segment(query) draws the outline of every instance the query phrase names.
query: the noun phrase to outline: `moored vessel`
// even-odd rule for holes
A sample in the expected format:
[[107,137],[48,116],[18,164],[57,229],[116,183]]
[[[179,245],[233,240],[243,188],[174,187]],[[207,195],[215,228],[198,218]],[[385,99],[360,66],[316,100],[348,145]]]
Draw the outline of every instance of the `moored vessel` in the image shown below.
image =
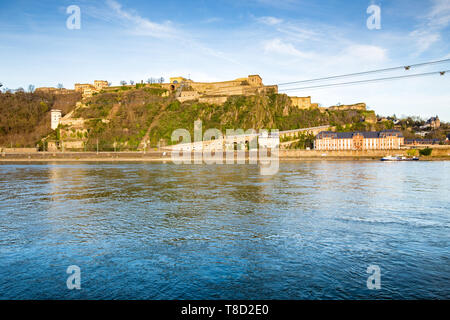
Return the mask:
[[399,155],[393,156],[389,155],[382,158],[381,157],[381,161],[417,161],[420,159],[416,156],[409,158],[405,156]]

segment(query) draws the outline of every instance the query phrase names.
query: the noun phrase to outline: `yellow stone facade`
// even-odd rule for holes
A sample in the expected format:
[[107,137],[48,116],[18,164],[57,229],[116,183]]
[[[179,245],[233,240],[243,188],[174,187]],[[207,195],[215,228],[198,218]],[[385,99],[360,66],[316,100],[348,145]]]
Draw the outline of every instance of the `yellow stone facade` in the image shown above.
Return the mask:
[[99,92],[104,88],[108,87],[109,85],[108,81],[102,80],[96,80],[95,79],[94,84],[82,84],[76,83],[75,86],[75,91],[81,92],[84,99],[92,96],[95,93]]
[[218,104],[223,104],[227,99],[227,97],[234,95],[253,95],[266,93],[270,91],[278,94],[278,88],[276,85],[268,86],[264,85],[262,79],[259,75],[250,75],[245,78],[239,78],[234,80],[218,82],[197,82],[181,77],[174,77],[170,78],[170,83],[161,85],[165,88],[172,91],[178,90],[183,85],[182,91],[177,98],[180,102],[191,100],[198,100],[202,102],[206,102]]

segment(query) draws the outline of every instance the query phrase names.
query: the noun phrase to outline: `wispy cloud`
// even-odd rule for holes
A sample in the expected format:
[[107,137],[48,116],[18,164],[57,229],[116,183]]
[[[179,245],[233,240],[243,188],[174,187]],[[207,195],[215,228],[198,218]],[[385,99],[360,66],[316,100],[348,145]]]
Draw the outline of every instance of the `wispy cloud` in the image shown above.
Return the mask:
[[[196,49],[201,54],[205,54],[232,63],[237,63],[235,60],[229,57],[224,53],[219,50],[216,50],[194,39],[188,32],[183,29],[175,27],[172,22],[168,21],[161,23],[155,22],[141,16],[134,9],[124,9],[122,5],[115,0],[106,0],[106,4],[112,9],[117,18],[119,18],[127,27],[128,31],[137,36],[147,36],[172,40],[177,42],[177,46],[183,45],[191,50]],[[212,18],[206,23],[211,23],[219,20],[219,18]]]
[[376,63],[385,62],[388,58],[386,49],[378,46],[370,45],[355,44],[350,46],[344,50],[343,55],[350,57],[355,60],[359,60],[363,62],[369,62]]
[[264,42],[264,48],[265,52],[278,54],[292,56],[299,58],[308,58],[312,57],[312,55],[308,53],[303,52],[297,49],[293,44],[286,42],[279,38],[277,38]]
[[208,18],[200,22],[208,24],[211,23],[215,23],[223,21],[223,18],[217,17],[210,17],[212,18]]
[[416,54],[419,54],[424,52],[430,48],[434,43],[438,42],[441,38],[440,33],[432,30],[426,29],[424,29],[420,28],[422,29],[417,29],[413,31],[408,35],[414,39],[415,39],[417,50]]
[[288,8],[297,5],[302,1],[298,0],[282,0],[284,1],[276,0],[250,0],[250,1],[255,3],[255,4],[268,6],[282,8]]
[[110,7],[119,19],[123,22],[127,24],[131,24],[131,29],[135,34],[140,35],[145,35],[157,38],[169,38],[175,36],[180,33],[175,28],[169,20],[163,23],[158,23],[142,17],[137,13],[132,10],[124,10],[121,4],[114,0],[106,0],[106,4]]
[[450,0],[433,0],[433,4],[431,8],[428,13],[423,16],[423,21],[419,27],[409,33],[409,36],[416,41],[416,46],[417,50],[416,54],[419,55],[424,52],[428,50],[431,46],[441,40],[441,32],[449,26],[450,22]]
[[260,23],[262,23],[268,25],[277,25],[283,22],[283,20],[278,18],[269,16],[264,16],[266,17],[260,17],[255,19]]
[[440,28],[444,28],[448,26],[450,23],[450,0],[434,0],[434,3],[430,11],[427,16],[429,20],[429,25],[431,26],[435,26]]

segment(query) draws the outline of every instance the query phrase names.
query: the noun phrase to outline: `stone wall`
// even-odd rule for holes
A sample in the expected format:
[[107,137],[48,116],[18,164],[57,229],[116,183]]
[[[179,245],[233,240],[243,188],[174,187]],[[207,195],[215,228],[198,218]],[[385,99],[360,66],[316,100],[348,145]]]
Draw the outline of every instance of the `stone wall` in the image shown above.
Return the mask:
[[[55,150],[55,152],[24,152],[20,153],[14,152],[1,152],[0,161],[28,161],[32,160],[39,161],[53,161],[57,160],[64,161],[86,161],[90,160],[97,161],[137,161],[141,160],[156,161],[171,161],[171,156],[170,152],[159,151],[139,152],[59,152]],[[311,150],[279,150],[279,156],[281,161],[294,160],[314,160],[318,161],[335,160],[378,160],[382,157],[394,153],[387,151],[334,151],[322,152]],[[450,160],[450,147],[444,148],[433,148],[432,156],[426,157],[419,157],[423,160]],[[396,150],[394,155],[407,155],[407,150]]]
[[49,93],[57,95],[61,95],[74,93],[76,91],[72,90],[63,88],[59,89],[60,88],[46,87],[40,87],[35,90],[36,93],[42,92],[40,93]]
[[294,106],[300,109],[309,109],[311,106],[311,98],[310,96],[306,97],[299,97],[294,96],[290,97],[292,104],[292,106]]
[[85,120],[83,119],[66,119],[62,118],[60,121],[60,124],[63,125],[74,126],[79,127],[83,127],[85,122]]
[[346,105],[332,106],[328,108],[330,111],[334,111],[351,110],[358,110],[362,111],[366,110],[366,104],[364,103],[356,103],[358,104]]
[[178,101],[182,102],[186,101],[195,100],[199,99],[200,96],[198,92],[196,91],[182,91],[180,97],[177,98]]
[[78,141],[62,141],[62,148],[65,149],[84,149],[84,141],[80,140],[76,140]]
[[246,78],[239,78],[234,80],[219,82],[196,82],[180,77],[176,77],[170,78],[171,84],[163,84],[164,87],[172,91],[178,89],[181,82],[192,88],[192,90],[197,91],[200,96],[204,95],[217,96],[244,95],[254,95],[258,93],[265,93],[271,90],[277,93],[278,91],[278,86],[274,85],[268,86],[263,85],[261,77],[257,75],[251,75]]
[[3,153],[30,153],[39,151],[37,149],[37,148],[0,148],[0,152]]
[[226,96],[205,96],[199,98],[199,102],[203,103],[207,103],[221,105],[223,104],[227,101],[228,97]]
[[93,85],[89,84],[80,84],[78,83],[74,85],[75,89],[75,91],[82,92],[86,89],[90,89],[94,88]]
[[108,87],[108,81],[102,80],[95,80],[94,83],[94,87],[98,90],[100,90],[106,87]]

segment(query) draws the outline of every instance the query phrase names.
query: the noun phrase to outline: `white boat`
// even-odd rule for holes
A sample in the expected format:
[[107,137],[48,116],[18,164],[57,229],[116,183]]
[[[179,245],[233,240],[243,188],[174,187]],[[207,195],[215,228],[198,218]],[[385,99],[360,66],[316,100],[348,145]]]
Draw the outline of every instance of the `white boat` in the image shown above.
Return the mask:
[[389,155],[382,158],[381,157],[381,161],[416,161],[420,159],[418,157],[414,157],[410,158],[400,155],[393,156]]
[[400,161],[400,158],[397,156],[393,156],[389,155],[387,156],[386,156],[382,158],[381,157],[381,161]]

